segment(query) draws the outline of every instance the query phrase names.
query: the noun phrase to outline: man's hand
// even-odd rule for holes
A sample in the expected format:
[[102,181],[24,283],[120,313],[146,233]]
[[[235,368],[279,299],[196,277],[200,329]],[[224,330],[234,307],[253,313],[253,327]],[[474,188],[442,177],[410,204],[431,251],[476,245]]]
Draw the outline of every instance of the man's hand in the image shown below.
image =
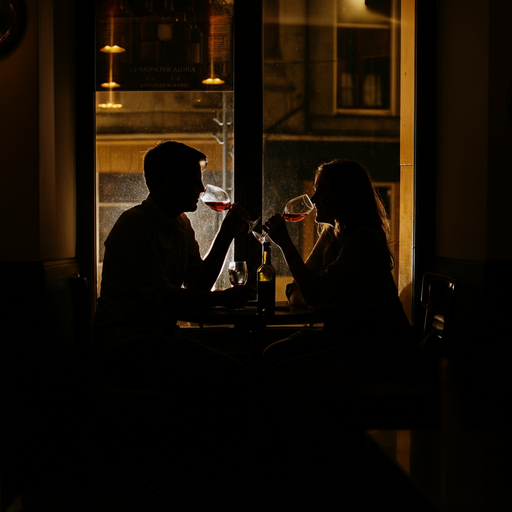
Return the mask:
[[222,306],[233,309],[241,308],[245,306],[249,300],[254,299],[255,295],[253,291],[250,287],[246,286],[235,286],[221,291],[213,292],[219,294],[219,304]]
[[233,238],[240,234],[244,229],[247,230],[247,219],[249,219],[249,214],[245,209],[240,203],[236,202],[231,207],[222,224],[221,228],[223,232]]

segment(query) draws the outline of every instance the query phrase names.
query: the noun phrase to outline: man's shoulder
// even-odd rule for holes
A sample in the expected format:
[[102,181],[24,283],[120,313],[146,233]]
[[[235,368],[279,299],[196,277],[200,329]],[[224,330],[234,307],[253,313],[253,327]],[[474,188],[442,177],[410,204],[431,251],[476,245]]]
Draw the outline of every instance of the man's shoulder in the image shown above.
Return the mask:
[[191,222],[188,216],[184,213],[181,213],[177,218],[177,224],[186,228],[191,228]]
[[110,237],[121,236],[125,233],[128,233],[132,236],[138,232],[146,232],[153,226],[155,226],[155,222],[151,213],[141,205],[138,205],[123,212],[116,221],[110,233]]

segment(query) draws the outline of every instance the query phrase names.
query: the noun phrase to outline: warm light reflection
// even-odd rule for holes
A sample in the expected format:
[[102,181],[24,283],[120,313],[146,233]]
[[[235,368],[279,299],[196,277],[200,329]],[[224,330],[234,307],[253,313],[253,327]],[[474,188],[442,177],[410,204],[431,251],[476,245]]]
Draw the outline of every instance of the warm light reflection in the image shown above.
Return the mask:
[[210,70],[209,77],[203,80],[202,83],[206,85],[221,85],[225,83],[222,79],[215,76],[214,65],[214,59],[212,58],[210,62]]
[[121,85],[117,83],[112,81],[113,82],[106,82],[101,84],[102,87],[110,89],[115,88],[121,87],[119,86]]
[[122,107],[122,104],[114,102],[112,90],[121,86],[113,80],[113,55],[122,53],[126,51],[124,48],[114,43],[114,20],[111,16],[110,23],[110,43],[100,49],[101,52],[109,54],[109,81],[101,84],[101,87],[109,90],[109,95],[108,102],[98,104],[98,107],[104,109],[118,109]]
[[101,52],[108,53],[122,53],[126,51],[125,49],[117,45],[112,45],[114,46],[108,45],[107,45],[100,49]]
[[203,84],[208,85],[220,85],[225,83],[224,81],[219,78],[211,77],[202,81]]
[[109,109],[117,109],[122,107],[122,104],[110,103],[100,103],[102,104],[98,104],[99,109],[100,108]]

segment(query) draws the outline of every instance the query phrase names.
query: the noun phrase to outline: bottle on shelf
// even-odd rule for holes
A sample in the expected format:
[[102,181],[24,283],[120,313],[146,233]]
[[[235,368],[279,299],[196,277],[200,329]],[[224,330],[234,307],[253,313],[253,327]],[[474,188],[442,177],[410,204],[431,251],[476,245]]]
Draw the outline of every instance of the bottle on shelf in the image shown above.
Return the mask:
[[145,0],[143,15],[140,19],[140,61],[144,64],[152,64],[157,62],[157,19],[160,15],[155,6],[154,0]]
[[195,0],[194,5],[194,10],[197,27],[203,36],[204,42],[202,48],[201,63],[208,63],[208,45],[209,23],[209,8],[210,10],[209,0]]
[[258,313],[271,314],[275,312],[275,290],[276,274],[271,262],[271,255],[270,242],[264,242],[262,246],[263,250],[262,264],[257,270],[257,309]]
[[191,31],[190,54],[190,62],[193,64],[200,64],[204,62],[203,57],[204,37],[197,23],[197,17],[195,11],[191,10],[188,10],[186,16],[187,23],[190,25]]
[[208,39],[208,58],[210,79],[215,81],[212,83],[224,83],[230,78],[232,65],[232,13],[230,7],[226,4],[225,0],[211,0],[208,13],[209,28]]
[[177,36],[177,25],[179,21],[178,13],[174,10],[173,1],[171,0],[165,0],[163,8],[160,14],[161,18],[158,22],[157,27],[157,60],[159,64],[167,64],[175,60],[175,43]]

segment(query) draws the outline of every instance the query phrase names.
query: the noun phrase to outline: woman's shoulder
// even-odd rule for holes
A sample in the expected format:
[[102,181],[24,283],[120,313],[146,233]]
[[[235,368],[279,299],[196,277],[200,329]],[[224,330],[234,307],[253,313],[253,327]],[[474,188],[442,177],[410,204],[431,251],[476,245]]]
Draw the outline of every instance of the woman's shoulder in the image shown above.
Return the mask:
[[350,232],[344,242],[340,252],[340,256],[349,254],[356,255],[364,259],[375,258],[379,255],[388,257],[388,249],[387,242],[380,231],[376,227],[369,225],[360,225]]
[[382,245],[387,243],[381,231],[374,226],[368,224],[364,224],[355,227],[351,231],[346,238],[345,242],[346,244],[351,243],[349,244],[361,243],[374,245],[375,244]]

